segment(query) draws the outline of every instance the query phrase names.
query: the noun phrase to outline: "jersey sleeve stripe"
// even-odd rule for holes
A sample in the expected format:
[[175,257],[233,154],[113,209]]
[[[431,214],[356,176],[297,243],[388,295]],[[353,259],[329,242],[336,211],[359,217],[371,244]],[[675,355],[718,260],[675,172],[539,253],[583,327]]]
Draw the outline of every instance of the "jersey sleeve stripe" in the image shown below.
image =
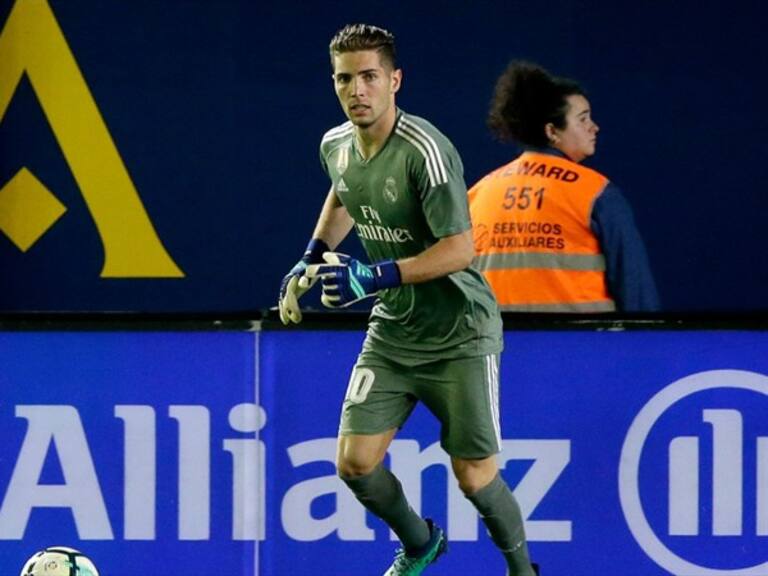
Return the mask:
[[348,121],[331,129],[326,132],[326,135],[331,135],[335,134],[339,132],[344,132],[354,127],[351,121]]
[[354,128],[351,122],[346,123],[341,125],[326,132],[322,139],[322,142],[325,143],[342,138],[346,137],[352,132]]
[[431,136],[419,126],[403,117],[402,122],[403,128],[407,130],[420,139],[423,140],[430,153],[436,166],[438,174],[442,183],[448,182],[447,173],[439,147],[433,137]]
[[436,159],[435,154],[435,150],[431,147],[429,142],[420,136],[412,129],[410,125],[403,123],[400,127],[401,133],[407,134],[412,142],[418,142],[420,150],[424,156],[427,163],[427,167],[431,170],[434,176],[433,186],[447,182],[447,178],[444,178]]
[[396,133],[409,142],[420,152],[425,159],[431,188],[437,186],[438,184],[434,171],[431,159],[428,152],[420,141],[405,131],[400,127],[396,127]]

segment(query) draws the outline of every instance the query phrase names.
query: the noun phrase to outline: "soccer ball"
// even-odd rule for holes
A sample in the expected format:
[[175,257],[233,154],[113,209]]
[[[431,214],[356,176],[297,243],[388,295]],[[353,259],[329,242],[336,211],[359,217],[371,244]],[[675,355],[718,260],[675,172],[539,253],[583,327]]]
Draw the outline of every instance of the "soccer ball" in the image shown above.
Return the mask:
[[77,550],[68,547],[58,546],[52,546],[36,553],[26,562],[19,576],[99,576],[98,572],[92,561]]

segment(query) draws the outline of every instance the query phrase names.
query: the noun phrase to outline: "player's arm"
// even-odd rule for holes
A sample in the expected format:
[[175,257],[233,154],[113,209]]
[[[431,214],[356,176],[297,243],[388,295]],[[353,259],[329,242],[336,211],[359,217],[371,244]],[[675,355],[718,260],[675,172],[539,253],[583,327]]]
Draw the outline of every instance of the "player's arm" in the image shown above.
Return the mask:
[[354,225],[354,221],[339,199],[332,187],[324,203],[319,217],[313,233],[312,238],[321,240],[326,244],[326,248],[332,250],[336,248],[349,233]]
[[457,234],[444,237],[424,251],[415,256],[396,261],[388,260],[369,265],[343,254],[328,252],[323,254],[325,264],[313,264],[307,267],[306,277],[312,279],[322,278],[323,292],[321,300],[327,307],[346,307],[362,299],[375,295],[381,290],[392,288],[405,284],[426,282],[468,268],[474,256],[474,248],[471,229]]
[[297,324],[302,320],[302,315],[298,300],[304,293],[312,287],[317,278],[306,275],[308,267],[324,261],[323,254],[336,247],[347,235],[355,223],[336,195],[335,191],[331,188],[324,203],[312,236],[302,257],[282,280],[279,293],[278,305],[281,321],[287,325],[292,322]]
[[471,229],[461,233],[441,238],[436,243],[414,257],[398,260],[395,264],[399,267],[402,284],[414,284],[428,281],[468,268],[474,258],[474,245]]
[[327,307],[346,307],[362,299],[373,296],[381,290],[392,288],[405,284],[424,282],[462,270],[469,266],[474,256],[474,249],[471,230],[441,238],[437,243],[415,256],[395,261],[389,259],[369,266],[346,255],[333,252],[324,253],[325,264],[313,264],[308,267],[306,274],[309,279],[322,278],[323,290],[321,300]]
[[397,261],[403,284],[413,284],[425,282],[463,270],[470,266],[475,255],[468,201],[468,195],[463,176],[463,167],[459,154],[446,138],[433,134],[434,140],[430,139],[437,153],[437,161],[422,155],[417,158],[421,161],[413,163],[411,176],[413,187],[419,190],[422,211],[433,238],[438,240],[428,248],[414,256]]

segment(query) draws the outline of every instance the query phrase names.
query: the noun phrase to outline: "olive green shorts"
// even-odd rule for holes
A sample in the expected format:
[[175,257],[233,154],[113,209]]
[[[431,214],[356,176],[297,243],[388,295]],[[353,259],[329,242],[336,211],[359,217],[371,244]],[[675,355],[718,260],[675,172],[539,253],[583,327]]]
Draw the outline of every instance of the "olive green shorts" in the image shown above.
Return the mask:
[[417,366],[405,366],[371,351],[365,351],[360,354],[352,372],[343,405],[339,433],[343,435],[358,434],[364,435],[378,434],[403,425],[420,400],[441,423],[441,446],[451,456],[466,459],[484,458],[499,452],[501,448],[498,389],[499,357],[495,354],[484,356],[444,360]]

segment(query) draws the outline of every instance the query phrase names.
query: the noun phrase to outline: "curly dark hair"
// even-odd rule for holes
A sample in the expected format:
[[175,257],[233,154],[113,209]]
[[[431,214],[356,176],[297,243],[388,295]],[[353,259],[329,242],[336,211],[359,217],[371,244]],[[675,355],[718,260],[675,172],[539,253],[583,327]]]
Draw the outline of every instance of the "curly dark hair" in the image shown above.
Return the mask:
[[584,90],[574,81],[554,76],[537,64],[524,61],[512,61],[497,80],[487,120],[488,127],[501,141],[513,141],[526,145],[545,148],[549,143],[544,127],[549,123],[560,129],[565,128],[565,118],[568,108],[567,97],[573,95],[587,96]]
[[334,64],[334,56],[339,53],[374,50],[379,53],[382,64],[388,64],[392,69],[396,69],[396,60],[395,37],[391,32],[376,26],[365,24],[350,24],[338,31],[331,40],[329,47],[332,68]]

